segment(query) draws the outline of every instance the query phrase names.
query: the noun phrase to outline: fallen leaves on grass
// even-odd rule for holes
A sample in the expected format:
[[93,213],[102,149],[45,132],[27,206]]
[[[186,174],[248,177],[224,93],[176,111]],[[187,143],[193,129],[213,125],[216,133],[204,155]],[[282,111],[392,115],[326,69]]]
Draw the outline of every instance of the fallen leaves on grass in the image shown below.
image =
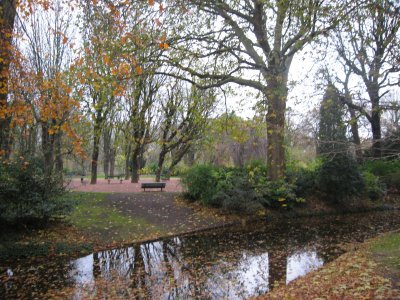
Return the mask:
[[400,296],[399,290],[392,290],[390,281],[377,273],[377,264],[362,251],[358,250],[347,253],[343,255],[336,260],[328,264],[321,269],[311,273],[293,282],[286,286],[279,286],[271,292],[263,296],[257,298],[258,300],[275,299],[398,299]]

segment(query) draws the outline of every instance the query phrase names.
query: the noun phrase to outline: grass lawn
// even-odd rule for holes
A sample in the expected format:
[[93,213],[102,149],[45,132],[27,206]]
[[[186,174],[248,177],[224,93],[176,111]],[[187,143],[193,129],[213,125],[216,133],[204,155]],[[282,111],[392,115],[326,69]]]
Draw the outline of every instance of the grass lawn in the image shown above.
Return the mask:
[[394,287],[400,290],[400,231],[389,233],[377,239],[372,241],[369,247],[370,252],[373,258],[378,264],[381,269],[381,272],[385,273],[392,281]]
[[161,229],[142,218],[136,218],[123,214],[116,209],[105,206],[103,202],[108,195],[105,193],[74,193],[78,202],[77,207],[71,215],[65,220],[78,230],[92,236],[100,243],[108,244],[119,243],[125,243],[150,237],[155,235],[159,235],[163,233]]
[[103,202],[107,194],[105,193],[79,193],[73,192],[72,197],[77,203],[73,213],[60,222],[52,222],[44,228],[33,228],[29,229],[17,228],[0,228],[0,259],[20,257],[57,255],[67,255],[82,254],[104,248],[116,246],[140,240],[158,237],[165,233],[163,230],[141,218],[136,218],[125,215],[115,209],[105,206]]

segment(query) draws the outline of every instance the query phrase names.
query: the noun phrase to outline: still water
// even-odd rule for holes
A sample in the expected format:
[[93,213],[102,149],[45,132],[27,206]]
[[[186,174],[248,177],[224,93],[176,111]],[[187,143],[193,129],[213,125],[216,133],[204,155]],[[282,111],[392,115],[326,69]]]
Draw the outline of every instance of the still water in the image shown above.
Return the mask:
[[295,220],[274,222],[259,222],[244,226],[237,226],[186,236],[181,236],[94,253],[77,259],[61,261],[48,260],[39,262],[20,261],[9,265],[4,271],[0,293],[9,299],[39,296],[52,298],[58,296],[74,299],[100,298],[179,299],[242,299],[268,292],[276,282],[288,283],[334,259],[344,252],[348,243],[360,242],[381,232],[400,228],[400,214],[396,211],[317,218],[303,218]]

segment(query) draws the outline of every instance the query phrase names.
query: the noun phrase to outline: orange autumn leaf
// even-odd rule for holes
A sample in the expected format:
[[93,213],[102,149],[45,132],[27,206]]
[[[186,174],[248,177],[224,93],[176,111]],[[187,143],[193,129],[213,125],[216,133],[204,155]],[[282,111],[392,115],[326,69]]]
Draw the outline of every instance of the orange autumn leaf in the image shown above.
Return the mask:
[[149,0],[149,5],[152,6],[154,5],[154,0]]
[[106,54],[104,54],[103,57],[103,62],[107,65],[111,64],[110,63],[110,59],[108,55]]
[[136,66],[135,71],[136,69],[136,74],[139,75],[141,75],[143,72],[142,68],[140,66]]
[[168,50],[167,49],[169,48],[169,44],[164,42],[159,44],[160,49]]

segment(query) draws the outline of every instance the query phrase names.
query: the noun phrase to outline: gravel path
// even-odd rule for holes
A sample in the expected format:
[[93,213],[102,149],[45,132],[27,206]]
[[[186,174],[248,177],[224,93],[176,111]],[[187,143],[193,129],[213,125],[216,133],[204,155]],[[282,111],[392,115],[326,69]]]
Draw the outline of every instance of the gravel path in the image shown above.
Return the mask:
[[130,183],[129,180],[125,180],[121,183],[116,179],[112,180],[110,184],[104,179],[99,179],[96,185],[91,185],[87,182],[81,183],[79,179],[74,179],[70,182],[69,187],[72,191],[87,192],[105,192],[110,193],[103,205],[116,209],[127,216],[131,216],[135,218],[142,218],[158,227],[163,229],[168,233],[180,233],[208,228],[225,224],[227,222],[222,218],[200,212],[187,205],[175,199],[183,190],[179,179],[174,178],[166,181],[166,187],[163,192],[157,189],[144,192],[140,187],[141,182],[152,182],[152,179],[142,179],[137,183]]
[[192,208],[186,205],[180,204],[175,199],[179,194],[175,193],[161,192],[144,192],[140,193],[118,193],[110,194],[107,198],[105,205],[115,208],[124,214],[134,217],[146,219],[150,223],[169,232],[174,233],[192,231],[216,226],[224,224],[223,220],[197,212]]

